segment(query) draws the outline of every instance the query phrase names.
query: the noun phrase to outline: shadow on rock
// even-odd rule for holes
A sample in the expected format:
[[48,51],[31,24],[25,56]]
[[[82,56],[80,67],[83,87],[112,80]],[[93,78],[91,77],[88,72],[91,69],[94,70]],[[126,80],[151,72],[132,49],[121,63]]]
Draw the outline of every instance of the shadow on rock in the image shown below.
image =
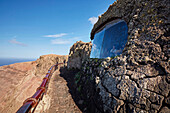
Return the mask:
[[74,79],[76,74],[80,71],[75,69],[70,70],[66,68],[68,67],[61,67],[60,70],[60,76],[64,78],[66,80],[68,88],[69,88],[69,92],[71,95],[75,103],[82,112],[86,111],[86,107],[83,103],[84,101],[82,100],[80,92],[79,92],[77,87],[75,83],[75,79]]

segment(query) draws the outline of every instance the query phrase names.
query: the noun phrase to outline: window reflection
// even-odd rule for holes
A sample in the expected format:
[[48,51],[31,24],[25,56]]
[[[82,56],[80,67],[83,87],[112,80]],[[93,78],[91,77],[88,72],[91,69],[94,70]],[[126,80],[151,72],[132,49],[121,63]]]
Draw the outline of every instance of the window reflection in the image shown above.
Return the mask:
[[90,57],[93,58],[99,58],[114,57],[121,54],[124,48],[127,41],[127,39],[128,33],[127,35],[128,29],[127,24],[125,23],[126,22],[121,20],[119,21],[118,22],[107,25],[106,26],[103,30],[95,34],[93,42],[92,50],[91,55]]
[[103,30],[100,32],[95,34],[95,39],[94,37],[92,49],[90,57],[93,58],[100,58],[100,54],[103,40],[104,36],[104,30]]

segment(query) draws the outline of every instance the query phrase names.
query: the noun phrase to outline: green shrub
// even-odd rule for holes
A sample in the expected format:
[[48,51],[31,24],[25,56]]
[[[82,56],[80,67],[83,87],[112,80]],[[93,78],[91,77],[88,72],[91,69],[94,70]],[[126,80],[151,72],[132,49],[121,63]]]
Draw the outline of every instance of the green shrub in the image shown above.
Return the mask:
[[81,73],[79,72],[75,75],[75,79],[74,77],[75,81],[76,85],[80,80],[81,76]]
[[79,86],[77,90],[78,90],[79,93],[81,90],[81,86]]

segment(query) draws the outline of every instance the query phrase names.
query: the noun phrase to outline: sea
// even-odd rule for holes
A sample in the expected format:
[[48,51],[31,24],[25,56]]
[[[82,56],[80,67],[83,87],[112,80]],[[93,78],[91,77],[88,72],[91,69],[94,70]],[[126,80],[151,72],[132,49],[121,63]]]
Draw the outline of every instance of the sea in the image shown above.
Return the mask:
[[19,58],[0,58],[0,66],[8,65],[16,63],[24,62],[35,61],[37,59],[33,59]]

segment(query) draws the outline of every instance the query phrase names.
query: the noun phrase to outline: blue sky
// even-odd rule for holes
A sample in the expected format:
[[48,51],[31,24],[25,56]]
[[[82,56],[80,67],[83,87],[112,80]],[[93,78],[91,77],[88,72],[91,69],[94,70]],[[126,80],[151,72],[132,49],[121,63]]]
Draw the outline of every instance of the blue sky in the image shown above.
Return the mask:
[[42,55],[51,54],[65,55],[69,54],[69,50],[73,43],[77,41],[81,40],[85,42],[90,42],[90,32],[93,26],[97,19],[97,17],[106,11],[110,4],[111,4],[116,0],[0,0],[0,58],[37,58]]

